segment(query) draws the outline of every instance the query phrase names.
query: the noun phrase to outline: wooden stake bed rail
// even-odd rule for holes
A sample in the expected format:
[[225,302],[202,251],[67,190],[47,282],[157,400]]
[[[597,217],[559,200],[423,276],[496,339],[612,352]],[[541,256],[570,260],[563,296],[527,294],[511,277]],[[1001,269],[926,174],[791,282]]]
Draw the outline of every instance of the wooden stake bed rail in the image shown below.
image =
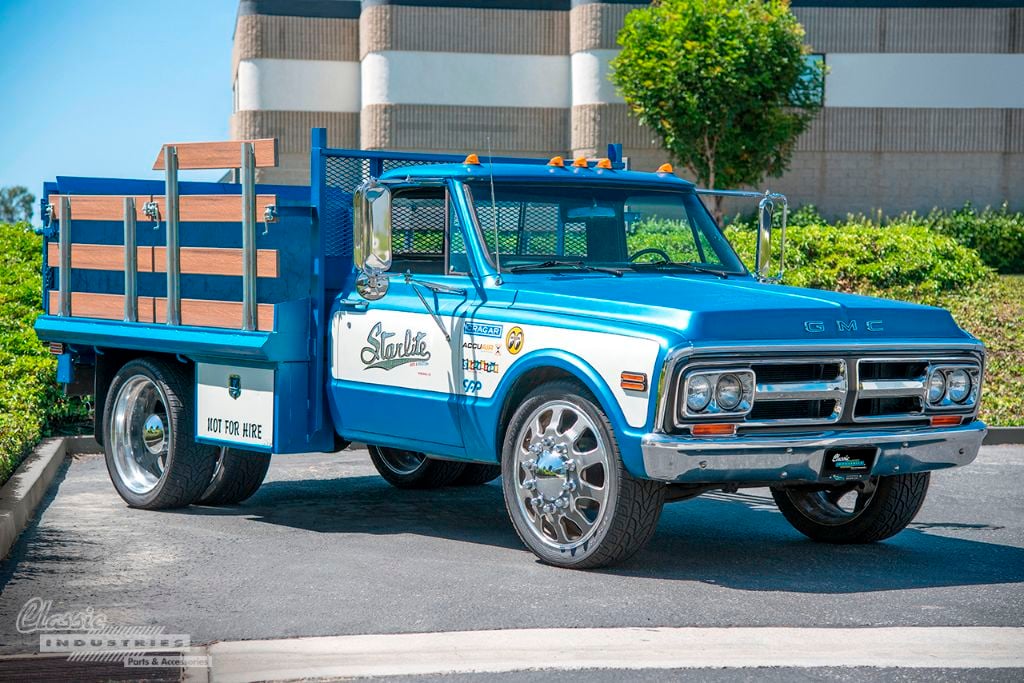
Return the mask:
[[[242,276],[242,250],[234,248],[180,247],[181,274],[193,274]],[[124,271],[124,248],[119,245],[104,245],[73,243],[71,247],[71,265],[72,269],[115,271]],[[166,273],[166,247],[137,246],[137,271],[147,273]],[[277,250],[259,249],[257,253],[257,277],[274,278],[279,277],[279,254]],[[54,266],[60,263],[60,245],[51,242],[47,246],[48,263]]]
[[[179,220],[183,222],[239,222],[242,211],[243,199],[241,195],[181,195],[179,199]],[[70,199],[72,220],[120,221],[124,218],[123,196],[113,195],[71,195]],[[145,214],[144,209],[146,203],[152,201],[158,205],[161,221],[166,214],[166,200],[163,196],[135,195],[136,217],[137,222],[150,222],[154,220]],[[267,206],[276,206],[277,199],[276,195],[263,194],[256,196],[256,206],[257,216],[261,217],[265,214]],[[53,206],[56,220],[60,220],[61,204],[60,195],[52,194],[49,200]]]
[[[188,299],[182,299],[182,325],[238,329],[241,325],[242,315],[242,302],[234,302]],[[71,296],[72,316],[110,320],[123,320],[124,296],[120,294],[108,294],[73,292]],[[166,298],[144,297],[140,296],[138,300],[138,323],[166,323]],[[270,304],[259,304],[259,331],[273,331],[274,319],[274,306]],[[59,292],[49,291],[50,310],[55,310],[59,304]]]
[[[239,168],[239,150],[242,143],[247,142],[253,145],[256,167],[276,167],[278,162],[277,139],[272,138],[242,141],[182,143],[169,143],[163,147],[175,147],[177,151],[179,169],[186,170]],[[153,166],[153,170],[165,170],[164,153],[162,148]]]

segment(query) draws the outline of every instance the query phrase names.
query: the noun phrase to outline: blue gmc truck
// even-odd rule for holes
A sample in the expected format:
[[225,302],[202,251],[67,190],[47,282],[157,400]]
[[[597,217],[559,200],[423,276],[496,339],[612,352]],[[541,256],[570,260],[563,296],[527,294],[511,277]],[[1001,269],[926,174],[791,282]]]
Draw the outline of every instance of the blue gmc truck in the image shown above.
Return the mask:
[[[96,431],[114,487],[129,506],[148,509],[239,503],[259,489],[273,454],[338,451],[353,441],[364,442],[380,475],[399,489],[479,485],[500,477],[509,518],[524,544],[547,564],[586,569],[623,561],[649,542],[664,504],[718,490],[768,486],[786,520],[812,540],[835,543],[869,543],[897,534],[913,519],[925,498],[931,470],[965,465],[975,459],[987,428],[977,419],[985,357],[983,345],[939,308],[779,285],[787,203],[782,195],[731,192],[759,200],[756,270],[747,270],[702,203],[701,191],[666,167],[652,173],[626,170],[612,146],[608,158],[593,160],[478,158],[329,149],[324,129],[313,130],[309,187],[256,185],[258,169],[277,164],[275,140],[167,144],[153,167],[165,172],[165,181],[60,177],[44,187],[44,313],[35,327],[58,359],[58,378],[70,393],[96,397]],[[232,168],[232,183],[178,182],[179,170]]]

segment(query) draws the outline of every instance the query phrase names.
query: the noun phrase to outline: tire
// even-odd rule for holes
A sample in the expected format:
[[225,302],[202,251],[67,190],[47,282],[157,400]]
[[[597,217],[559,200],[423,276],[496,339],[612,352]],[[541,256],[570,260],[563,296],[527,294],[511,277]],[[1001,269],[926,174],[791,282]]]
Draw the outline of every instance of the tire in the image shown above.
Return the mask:
[[[930,480],[930,472],[873,478],[862,492],[849,487],[817,491],[794,489],[773,489],[772,494],[779,509],[794,528],[815,541],[839,544],[864,544],[886,539],[902,531],[916,516],[925,500]],[[857,495],[854,504],[844,503],[851,495]]]
[[451,485],[463,472],[466,464],[459,462],[432,459],[422,453],[373,445],[367,445],[371,460],[380,475],[393,486],[404,489],[434,489]]
[[485,484],[501,476],[502,469],[500,465],[494,465],[475,463],[466,463],[463,471],[453,482],[453,486],[476,486]]
[[211,480],[215,463],[215,448],[194,441],[194,378],[185,364],[143,357],[129,362],[118,371],[111,384],[105,401],[103,422],[105,459],[109,475],[118,493],[129,506],[146,509],[164,509],[186,506],[198,499]]
[[614,432],[604,412],[579,384],[569,381],[553,381],[532,391],[515,411],[507,427],[502,458],[502,485],[507,512],[520,539],[543,562],[560,567],[582,569],[606,566],[626,560],[640,550],[653,536],[663,505],[665,489],[662,483],[634,478],[623,465]]
[[271,454],[239,450],[221,446],[216,455],[216,461],[212,478],[206,489],[196,501],[197,505],[213,506],[237,504],[250,498],[261,486],[271,463]]

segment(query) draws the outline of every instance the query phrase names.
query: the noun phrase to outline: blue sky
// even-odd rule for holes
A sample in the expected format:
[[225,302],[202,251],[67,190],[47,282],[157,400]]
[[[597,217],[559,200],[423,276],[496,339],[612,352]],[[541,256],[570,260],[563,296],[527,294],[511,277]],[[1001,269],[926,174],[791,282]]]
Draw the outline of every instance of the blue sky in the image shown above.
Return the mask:
[[[0,85],[3,95],[0,111],[0,186],[22,184],[39,196],[43,181],[61,175],[120,177],[162,177],[149,170],[163,142],[227,139],[231,105],[231,48],[238,0],[0,0]],[[182,180],[217,179],[220,171],[184,171]]]

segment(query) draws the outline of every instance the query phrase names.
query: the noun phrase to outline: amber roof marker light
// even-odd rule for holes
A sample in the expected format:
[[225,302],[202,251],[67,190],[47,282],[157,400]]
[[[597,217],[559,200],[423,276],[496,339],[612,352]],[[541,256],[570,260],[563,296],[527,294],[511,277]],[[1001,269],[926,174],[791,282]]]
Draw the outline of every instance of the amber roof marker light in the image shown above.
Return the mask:
[[474,153],[469,153],[466,157],[463,163],[466,165],[481,165],[478,155]]
[[673,174],[674,170],[673,166],[669,163],[664,163],[657,169],[656,173],[663,174]]
[[581,156],[576,158],[573,162],[573,167],[582,168],[588,168],[588,162],[586,157]]
[[562,156],[553,156],[549,161],[547,165],[549,166],[563,168],[565,167],[565,163]]

